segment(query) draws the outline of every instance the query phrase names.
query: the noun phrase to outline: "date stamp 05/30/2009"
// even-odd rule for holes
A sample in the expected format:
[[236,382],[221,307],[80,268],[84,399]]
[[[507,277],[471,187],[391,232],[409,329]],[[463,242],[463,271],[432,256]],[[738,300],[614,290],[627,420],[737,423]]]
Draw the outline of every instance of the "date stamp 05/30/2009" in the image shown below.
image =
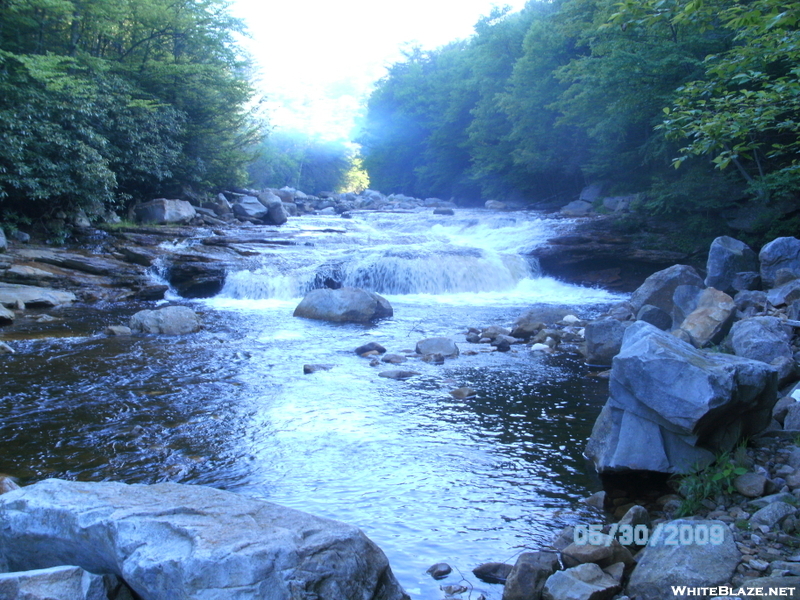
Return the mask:
[[628,524],[612,524],[607,534],[602,533],[603,524],[577,525],[574,529],[573,542],[577,545],[584,545],[609,546],[615,538],[623,546],[639,545],[643,546],[661,544],[666,546],[709,545],[720,545],[724,542],[727,528],[721,523],[684,523],[679,524],[669,523],[660,524],[651,532],[649,527],[643,524],[632,525]]

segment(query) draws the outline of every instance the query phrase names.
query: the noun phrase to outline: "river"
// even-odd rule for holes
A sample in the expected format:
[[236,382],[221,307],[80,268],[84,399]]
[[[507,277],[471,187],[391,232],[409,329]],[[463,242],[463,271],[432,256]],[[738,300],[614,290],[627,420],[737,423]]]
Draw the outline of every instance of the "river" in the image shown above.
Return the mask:
[[[581,451],[605,399],[606,383],[591,377],[578,356],[533,354],[523,344],[504,354],[463,342],[467,326],[509,325],[529,307],[563,307],[582,319],[595,316],[621,297],[605,291],[568,285],[540,275],[525,253],[568,225],[529,213],[495,213],[479,210],[432,217],[428,211],[413,213],[356,213],[352,219],[319,216],[292,219],[287,225],[303,243],[288,248],[250,248],[218,297],[185,302],[200,314],[205,326],[199,334],[173,338],[153,336],[109,337],[100,334],[106,325],[121,324],[142,305],[76,306],[48,312],[61,320],[16,328],[13,342],[17,353],[0,358],[0,471],[17,475],[23,484],[48,477],[149,483],[167,481],[208,485],[246,494],[360,526],[386,553],[399,580],[414,599],[442,599],[439,584],[457,583],[463,574],[476,597],[499,600],[503,587],[478,582],[469,571],[483,561],[513,562],[520,552],[545,546],[562,527],[595,517],[578,501],[600,488]],[[302,294],[326,276],[381,293],[393,304],[394,317],[370,325],[332,324],[291,317]],[[376,340],[394,354],[413,349],[418,339],[451,335],[463,354],[438,366],[413,359],[401,366],[421,373],[402,382],[378,376],[385,366],[375,367],[352,351],[361,344]],[[434,582],[424,571],[434,562],[447,562],[456,569],[444,582]],[[476,397],[458,400],[448,392],[464,385],[479,391]],[[304,375],[303,364],[333,364],[331,369]]]

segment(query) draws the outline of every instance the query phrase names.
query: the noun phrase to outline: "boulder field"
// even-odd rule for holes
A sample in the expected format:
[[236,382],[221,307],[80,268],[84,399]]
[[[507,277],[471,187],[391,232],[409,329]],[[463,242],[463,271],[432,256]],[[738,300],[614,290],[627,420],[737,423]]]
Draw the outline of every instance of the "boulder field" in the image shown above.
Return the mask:
[[739,240],[723,237],[711,243],[705,280],[692,266],[675,265],[649,276],[628,301],[615,306],[603,317],[585,325],[587,363],[595,365],[611,365],[609,399],[596,422],[585,452],[600,473],[647,471],[675,474],[710,464],[719,453],[731,451],[739,441],[768,429],[800,429],[800,424],[786,415],[800,415],[800,404],[778,399],[788,397],[787,386],[798,379],[799,338],[794,334],[800,325],[800,239],[781,237],[764,246],[758,255]]

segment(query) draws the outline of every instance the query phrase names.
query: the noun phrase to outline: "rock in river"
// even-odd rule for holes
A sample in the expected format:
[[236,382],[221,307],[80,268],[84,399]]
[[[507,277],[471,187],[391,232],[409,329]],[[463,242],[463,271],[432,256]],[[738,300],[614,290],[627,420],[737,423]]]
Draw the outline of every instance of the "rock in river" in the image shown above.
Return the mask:
[[156,310],[146,310],[138,312],[131,317],[129,327],[134,332],[170,335],[181,335],[198,331],[201,326],[198,316],[192,309],[182,306],[169,306]]
[[452,339],[445,337],[435,337],[421,340],[417,343],[415,349],[416,353],[424,355],[435,354],[440,354],[445,357],[454,357],[459,355],[459,349]]
[[252,498],[210,488],[166,483],[149,485],[73,482],[52,479],[0,496],[0,550],[10,570],[41,568],[72,563],[94,573],[112,573],[123,579],[143,600],[301,598],[324,600],[397,600],[408,599],[393,575],[383,552],[357,528]]
[[388,301],[377,294],[358,288],[343,287],[338,289],[321,288],[313,290],[306,295],[294,311],[294,316],[336,322],[358,322],[365,323],[378,319],[393,316],[393,310]]

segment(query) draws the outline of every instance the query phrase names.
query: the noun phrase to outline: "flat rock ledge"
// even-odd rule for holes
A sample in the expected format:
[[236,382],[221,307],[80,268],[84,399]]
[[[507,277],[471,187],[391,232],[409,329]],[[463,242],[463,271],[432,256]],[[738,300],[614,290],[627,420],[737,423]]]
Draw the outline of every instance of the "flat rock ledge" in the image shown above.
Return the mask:
[[118,575],[144,600],[225,600],[314,598],[318,600],[409,600],[395,578],[384,553],[356,527],[241,495],[205,487],[165,483],[153,485],[128,485],[120,483],[87,483],[50,479],[0,496],[0,563],[13,572],[75,564],[92,573]]

